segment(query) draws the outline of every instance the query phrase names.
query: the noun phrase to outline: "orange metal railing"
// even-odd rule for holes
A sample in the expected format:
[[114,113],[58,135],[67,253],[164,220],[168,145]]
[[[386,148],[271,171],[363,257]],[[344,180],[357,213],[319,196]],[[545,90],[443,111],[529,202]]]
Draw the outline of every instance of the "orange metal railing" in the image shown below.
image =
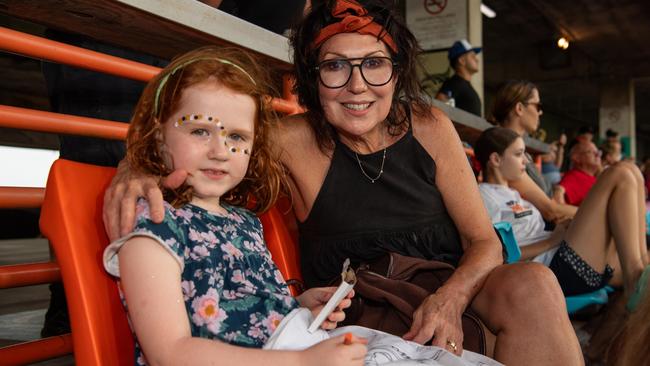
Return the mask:
[[6,51],[30,57],[47,60],[109,74],[146,82],[161,70],[156,67],[108,55],[31,35],[6,28],[0,26],[0,47]]
[[0,126],[19,129],[53,133],[70,134],[121,140],[125,139],[128,127],[128,124],[123,123],[92,118],[69,115],[10,106],[0,105]]
[[44,262],[40,263],[34,263],[14,265],[8,265],[0,266],[0,289],[7,288],[26,286],[37,284],[52,283],[60,280],[60,269],[57,263],[51,262]]
[[[7,51],[30,57],[53,61],[113,75],[146,82],[162,70],[156,67],[116,57],[55,41],[50,40],[16,31],[0,26],[0,48]],[[304,111],[296,102],[294,97],[289,99],[273,98],[272,105],[279,112],[290,114],[297,113]],[[285,90],[285,98],[291,94]]]
[[34,341],[21,343],[0,348],[0,360],[2,360],[2,365],[12,366],[15,365],[24,365],[33,363],[41,360],[63,356],[72,353],[72,337],[70,333],[65,335],[50,337]]
[[44,196],[44,189],[40,188],[12,187],[0,187],[0,209],[9,208],[36,208],[40,207]]

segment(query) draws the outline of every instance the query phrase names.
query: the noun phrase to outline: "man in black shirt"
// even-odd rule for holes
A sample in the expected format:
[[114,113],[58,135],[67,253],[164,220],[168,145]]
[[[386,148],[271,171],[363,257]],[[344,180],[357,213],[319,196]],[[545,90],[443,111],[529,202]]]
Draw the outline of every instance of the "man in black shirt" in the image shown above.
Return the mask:
[[446,102],[453,98],[455,107],[459,108],[481,117],[482,106],[480,98],[470,83],[471,76],[477,72],[479,68],[479,64],[477,54],[481,52],[481,47],[474,48],[465,40],[461,40],[454,43],[448,52],[448,57],[451,67],[455,70],[455,74],[444,82],[436,97],[436,99]]

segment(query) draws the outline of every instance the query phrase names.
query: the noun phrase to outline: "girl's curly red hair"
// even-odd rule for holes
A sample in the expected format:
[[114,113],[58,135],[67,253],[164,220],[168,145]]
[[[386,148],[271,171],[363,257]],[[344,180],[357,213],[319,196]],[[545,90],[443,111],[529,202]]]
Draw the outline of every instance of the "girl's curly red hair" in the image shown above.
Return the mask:
[[[272,90],[268,75],[255,59],[249,54],[238,49],[209,46],[191,51],[176,58],[147,84],[136,107],[127,135],[127,160],[131,168],[144,174],[165,177],[173,171],[165,165],[161,149],[163,135],[162,126],[178,108],[183,90],[191,86],[213,78],[220,84],[236,92],[251,96],[256,104],[253,147],[247,172],[241,183],[222,196],[220,201],[237,206],[247,206],[256,212],[264,211],[271,207],[285,186],[286,178],[284,168],[278,160],[273,158],[268,138],[269,130],[277,120],[277,116],[271,108],[269,96]],[[165,200],[177,207],[190,201],[192,196],[192,188],[184,184],[176,189],[169,189],[161,186]],[[158,93],[158,106],[154,104]]]

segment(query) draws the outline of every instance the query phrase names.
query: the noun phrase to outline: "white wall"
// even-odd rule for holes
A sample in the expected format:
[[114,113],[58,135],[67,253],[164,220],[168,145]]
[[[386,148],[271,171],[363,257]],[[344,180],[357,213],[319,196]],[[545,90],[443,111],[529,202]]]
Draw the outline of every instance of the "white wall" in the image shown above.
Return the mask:
[[0,144],[0,186],[19,187],[45,187],[50,167],[55,160],[60,156],[58,150],[51,150],[2,146]]

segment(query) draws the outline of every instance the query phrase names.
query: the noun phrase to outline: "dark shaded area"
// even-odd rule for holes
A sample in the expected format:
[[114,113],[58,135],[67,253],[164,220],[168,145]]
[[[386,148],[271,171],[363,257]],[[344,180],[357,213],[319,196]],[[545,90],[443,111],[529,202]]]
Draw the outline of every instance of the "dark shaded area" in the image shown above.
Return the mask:
[[39,236],[40,232],[38,224],[40,213],[40,209],[0,209],[0,222],[2,222],[2,228],[0,231],[0,240],[8,239],[29,238],[34,238]]

